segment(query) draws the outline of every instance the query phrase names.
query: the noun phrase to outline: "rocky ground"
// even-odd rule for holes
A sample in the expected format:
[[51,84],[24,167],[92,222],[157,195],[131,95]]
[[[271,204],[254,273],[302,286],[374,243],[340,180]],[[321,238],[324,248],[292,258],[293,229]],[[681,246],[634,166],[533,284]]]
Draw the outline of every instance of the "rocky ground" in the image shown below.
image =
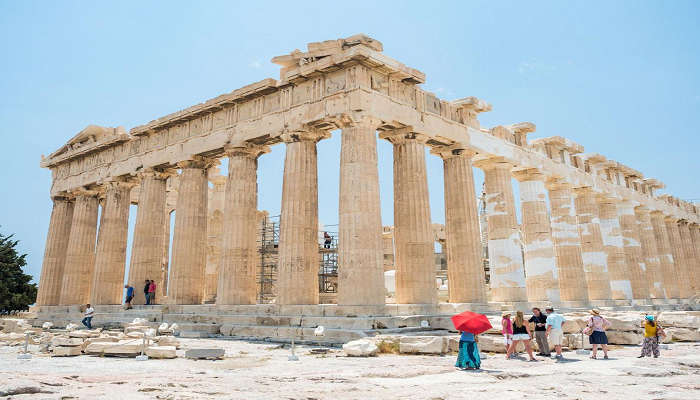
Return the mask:
[[[525,357],[508,361],[500,354],[487,354],[480,371],[460,371],[453,367],[455,356],[428,356],[385,354],[366,358],[346,357],[341,349],[329,349],[327,354],[311,354],[309,347],[298,347],[299,361],[288,361],[289,349],[274,344],[212,339],[180,339],[181,348],[176,359],[138,361],[134,359],[83,355],[72,357],[53,357],[38,352],[38,346],[29,346],[34,352],[32,360],[17,360],[21,346],[0,346],[0,396],[16,399],[28,398],[69,399],[135,399],[146,398],[169,399],[211,398],[242,399],[461,399],[466,398],[521,399],[525,398],[686,399],[700,399],[700,343],[671,343],[659,359],[637,359],[640,350],[639,346],[614,346],[610,360],[591,360],[586,356],[567,351],[564,363],[542,358],[536,363],[525,362]],[[224,360],[190,360],[182,357],[186,348],[221,347],[227,351]]]

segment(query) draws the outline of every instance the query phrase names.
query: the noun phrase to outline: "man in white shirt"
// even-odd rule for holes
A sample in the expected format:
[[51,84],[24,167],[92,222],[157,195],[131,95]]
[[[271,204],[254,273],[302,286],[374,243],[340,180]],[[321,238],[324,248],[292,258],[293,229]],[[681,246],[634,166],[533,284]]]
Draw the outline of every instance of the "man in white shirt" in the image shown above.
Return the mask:
[[82,324],[86,326],[88,329],[92,329],[91,322],[92,319],[94,315],[94,308],[92,308],[91,304],[87,304],[86,307],[83,320],[82,319]]
[[562,352],[563,332],[562,325],[565,320],[560,314],[555,313],[552,307],[546,308],[547,318],[545,325],[547,334],[549,337],[549,342],[553,344],[556,352],[556,359],[558,360],[563,359]]

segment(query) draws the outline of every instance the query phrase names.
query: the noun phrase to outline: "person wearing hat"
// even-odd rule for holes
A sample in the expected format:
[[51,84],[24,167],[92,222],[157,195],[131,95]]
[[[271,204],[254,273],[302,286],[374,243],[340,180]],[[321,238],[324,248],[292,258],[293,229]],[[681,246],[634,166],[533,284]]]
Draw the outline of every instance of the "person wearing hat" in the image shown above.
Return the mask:
[[599,310],[593,309],[588,312],[591,314],[585,333],[589,334],[589,342],[592,346],[592,354],[591,359],[597,359],[597,348],[599,344],[602,348],[604,353],[604,359],[608,359],[608,339],[605,330],[609,328],[610,322],[601,316]]
[[659,347],[659,336],[666,336],[661,327],[652,315],[646,315],[641,323],[641,327],[644,328],[644,339],[641,354],[638,358],[647,357],[653,355],[654,358],[658,358],[660,354]]
[[505,352],[508,353],[509,348],[512,343],[513,327],[512,329],[511,312],[502,312],[502,333],[504,337]]

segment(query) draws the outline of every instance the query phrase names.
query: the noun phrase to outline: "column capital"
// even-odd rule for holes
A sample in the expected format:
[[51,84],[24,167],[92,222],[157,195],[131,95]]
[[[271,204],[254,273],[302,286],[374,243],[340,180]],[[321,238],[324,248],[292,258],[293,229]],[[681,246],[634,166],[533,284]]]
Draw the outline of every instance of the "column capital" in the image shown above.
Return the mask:
[[51,196],[52,201],[54,202],[63,201],[68,202],[72,201],[72,197],[69,192],[68,194],[66,191],[66,193],[62,193]]
[[149,168],[144,168],[136,173],[136,175],[139,179],[143,179],[146,177],[154,177],[155,179],[166,180],[172,176],[177,175],[175,168],[155,169],[157,168],[147,167]]
[[409,141],[415,141],[419,143],[426,144],[430,137],[419,133],[413,132],[413,127],[407,126],[402,128],[389,130],[380,132],[379,137],[380,139],[384,139],[390,142],[395,145],[403,144]]
[[129,176],[121,176],[119,177],[115,177],[109,178],[101,182],[99,182],[102,187],[105,191],[112,189],[130,189],[138,184],[138,180],[133,177]]
[[70,196],[74,198],[81,197],[99,197],[103,191],[99,189],[101,188],[94,188],[92,187],[88,189],[89,188],[78,188],[71,190],[70,195]]
[[590,195],[598,197],[597,192],[593,190],[594,189],[590,186],[583,186],[579,187],[574,187],[573,189],[574,193],[578,196],[581,196]]
[[573,186],[570,182],[563,178],[559,177],[550,177],[545,183],[546,186],[548,190],[554,190],[571,189]]
[[181,161],[177,163],[178,168],[185,169],[207,169],[213,166],[218,164],[219,161],[216,159],[212,159],[200,156],[192,156],[190,159]]
[[635,213],[642,214],[649,214],[653,211],[651,209],[643,205],[638,205],[640,206],[635,207]]
[[255,159],[262,155],[270,152],[269,146],[265,145],[258,145],[253,143],[247,142],[242,143],[234,144],[228,144],[224,146],[224,153],[229,157],[236,156],[240,156],[249,157]]
[[446,146],[437,146],[431,147],[430,153],[438,156],[444,160],[451,159],[449,158],[464,157],[471,158],[477,153],[469,148],[468,146],[458,143]]
[[501,169],[505,169],[511,171],[514,166],[511,162],[507,161],[505,158],[498,156],[492,156],[476,160],[473,163],[474,166],[483,170]]
[[681,221],[680,220],[679,218],[672,215],[664,215],[664,218],[665,222],[670,223],[677,224]]
[[518,170],[512,172],[513,177],[520,182],[527,181],[545,181],[549,178],[543,173],[543,171],[537,168],[528,168],[526,169]]
[[311,128],[307,130],[292,131],[283,133],[279,136],[283,142],[288,143],[307,141],[317,142],[321,140],[329,138],[331,135],[329,131],[320,129],[315,129]]

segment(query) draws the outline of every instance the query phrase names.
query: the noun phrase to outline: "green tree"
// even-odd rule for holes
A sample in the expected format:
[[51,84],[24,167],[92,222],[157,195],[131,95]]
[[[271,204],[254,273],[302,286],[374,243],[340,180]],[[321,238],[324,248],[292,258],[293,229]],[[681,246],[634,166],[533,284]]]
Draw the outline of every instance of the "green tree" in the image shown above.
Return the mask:
[[30,283],[32,277],[24,273],[22,268],[26,266],[26,254],[19,255],[15,248],[19,241],[12,239],[14,235],[5,236],[0,232],[0,313],[4,313],[16,310],[24,310],[36,301],[37,289],[36,284]]

